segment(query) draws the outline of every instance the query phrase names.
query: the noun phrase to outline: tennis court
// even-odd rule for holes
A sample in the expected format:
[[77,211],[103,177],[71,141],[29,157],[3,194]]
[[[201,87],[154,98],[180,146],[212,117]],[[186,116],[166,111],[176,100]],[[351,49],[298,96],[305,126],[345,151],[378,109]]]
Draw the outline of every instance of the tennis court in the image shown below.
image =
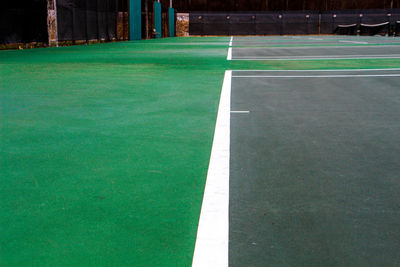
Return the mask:
[[252,36],[250,37],[236,36],[232,38],[232,45],[236,47],[245,46],[253,47],[262,46],[287,46],[298,45],[302,46],[313,45],[322,45],[333,46],[350,44],[355,45],[378,45],[395,44],[399,44],[400,42],[397,38],[386,38],[370,36],[339,36],[319,35],[311,36]]
[[251,42],[246,38],[237,37],[231,39],[231,44],[234,48],[228,58],[230,60],[304,60],[311,59],[315,60],[320,59],[358,59],[363,58],[367,59],[384,58],[398,58],[400,55],[400,43],[393,38],[388,38],[354,37],[350,38],[326,37],[303,37],[303,38],[296,36],[299,38],[285,37],[281,40],[277,39],[268,41],[268,38],[255,38],[255,42]]
[[[400,234],[397,226],[400,222],[399,199],[400,124],[398,119],[400,98],[399,84],[400,68],[374,68],[363,60],[396,59],[399,47],[383,39],[379,45],[368,45],[371,40],[376,44],[379,38],[355,38],[319,37],[322,46],[317,46],[313,37],[288,36],[280,38],[246,37],[231,37],[227,60],[242,59],[245,63],[256,59],[265,62],[300,60],[304,62],[301,69],[252,70],[235,68],[226,72],[221,97],[217,123],[194,260],[195,266],[388,266],[399,262]],[[337,60],[352,63],[354,68],[337,68]],[[319,69],[303,69],[321,60],[326,65]],[[279,42],[280,47],[268,46]],[[341,41],[341,46],[335,46]]]
[[335,266],[394,266],[400,264],[400,200],[400,124],[398,118],[400,114],[400,43],[397,38],[318,36],[273,36],[269,37],[200,37],[174,38],[16,51],[0,51],[1,153],[0,223],[1,227],[0,266]]
[[398,193],[400,188],[398,179],[400,158],[399,89],[400,69],[395,70],[305,71],[292,71],[232,72],[230,199],[230,266],[258,266],[267,261],[271,266],[283,265],[350,266],[388,266],[400,260],[398,255],[400,234],[397,226],[400,222]]

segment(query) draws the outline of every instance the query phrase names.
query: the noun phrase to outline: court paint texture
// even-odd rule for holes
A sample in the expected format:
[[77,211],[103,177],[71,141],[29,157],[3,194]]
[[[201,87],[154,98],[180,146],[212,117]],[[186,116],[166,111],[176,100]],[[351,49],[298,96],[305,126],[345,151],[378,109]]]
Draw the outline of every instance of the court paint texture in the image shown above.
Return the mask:
[[[398,58],[388,58],[288,61],[248,60],[226,61],[229,37],[210,38],[181,38],[17,51],[0,51],[1,137],[1,170],[2,176],[0,216],[1,234],[0,265],[9,266],[191,266],[198,225],[224,74],[227,69],[241,70],[300,69],[397,68],[400,62]],[[275,260],[283,265],[297,258],[304,261],[329,262],[328,243],[324,243],[312,258],[298,257],[304,251],[290,250],[290,255],[280,254],[276,258],[270,250],[270,258],[257,257],[264,266]],[[322,44],[309,43],[308,37],[272,37],[279,42],[300,47]],[[399,191],[392,191],[390,195],[375,194],[379,202],[354,202],[354,209],[368,207],[367,203],[390,204]],[[304,197],[298,229],[312,219],[309,199]],[[384,79],[388,90],[377,96],[386,104],[390,90],[393,102],[397,96],[392,84],[398,82],[394,78]],[[268,78],[239,78],[252,80],[245,87],[252,88],[263,88]],[[398,170],[391,180],[376,181],[380,193],[385,192],[385,181],[391,181],[393,190],[398,186]],[[277,202],[275,208],[269,207],[269,215],[279,210],[294,210],[289,202]],[[283,231],[292,221],[290,216],[282,216],[274,223]],[[269,37],[245,38],[250,52],[255,41],[268,43]],[[316,205],[321,221],[328,218],[323,211],[331,198]],[[314,85],[315,96],[310,91],[305,104],[311,104],[314,97],[324,98]],[[330,242],[323,235],[309,238],[316,247],[320,241]],[[400,216],[387,206],[382,206],[383,210],[389,211],[393,223]],[[284,199],[284,189],[276,184],[274,195]],[[303,188],[309,189],[305,179],[303,187],[290,186],[301,197]],[[301,94],[286,84],[275,88],[290,90],[300,98]],[[281,102],[290,101],[290,93],[275,96]],[[232,210],[231,219],[240,220],[240,210]],[[274,159],[283,167],[284,151]],[[311,182],[310,185],[317,198],[323,195]],[[241,87],[234,76],[232,86],[233,92]],[[254,110],[247,114],[234,114],[240,118],[252,117]],[[374,181],[371,177],[363,188],[371,189]],[[271,136],[283,129],[278,126],[273,132],[263,131]],[[250,95],[242,100],[250,104],[255,100]],[[290,233],[277,239],[286,242],[290,239]],[[252,250],[245,250],[242,259],[252,255]],[[386,45],[384,39],[375,39],[375,44]],[[366,217],[378,209],[363,210]],[[337,45],[338,41],[325,41],[324,45]],[[344,46],[364,45],[353,43],[340,43]],[[392,124],[390,133],[395,133],[397,124]],[[294,156],[300,147],[290,147]],[[394,243],[391,251],[398,251],[398,243]],[[275,167],[262,164],[272,173]],[[234,177],[231,183],[246,182]],[[378,83],[379,79],[368,79],[369,83]],[[329,86],[333,87],[338,79],[332,79]],[[231,258],[232,266],[241,262]],[[234,194],[246,194],[235,188]],[[303,144],[307,142],[307,135],[303,134]],[[240,123],[235,128],[238,134],[241,128]],[[340,193],[340,184],[333,182]],[[297,40],[297,44],[288,44],[292,40]],[[358,188],[355,182],[350,188]],[[391,231],[392,237],[399,233]],[[390,109],[387,114],[397,111]]]

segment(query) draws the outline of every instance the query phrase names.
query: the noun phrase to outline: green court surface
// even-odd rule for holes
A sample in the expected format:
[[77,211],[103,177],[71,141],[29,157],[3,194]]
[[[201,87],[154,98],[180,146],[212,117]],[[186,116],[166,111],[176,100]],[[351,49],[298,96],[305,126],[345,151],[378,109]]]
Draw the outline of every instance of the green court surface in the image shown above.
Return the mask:
[[[300,60],[227,60],[230,37],[191,37],[52,48],[17,51],[0,51],[0,170],[1,176],[0,199],[0,266],[191,266],[203,196],[224,75],[227,69],[238,70],[363,69],[395,68],[400,66],[400,58]],[[251,38],[243,37],[240,50],[247,46],[249,50],[263,42],[268,42],[268,37]],[[270,37],[283,43],[290,38],[297,40],[296,47],[308,46],[309,37]],[[337,43],[336,37],[323,37],[334,41],[325,40],[324,45]],[[352,47],[361,44],[341,43],[341,45]],[[385,39],[372,38],[375,45]]]
[[0,249],[0,266],[188,266],[191,262],[205,179],[208,165],[219,95],[226,63],[227,37],[209,40],[225,42],[224,46],[218,45],[198,46],[190,44],[194,39],[181,40],[167,39],[156,41],[130,42],[19,51],[0,51],[1,126]]

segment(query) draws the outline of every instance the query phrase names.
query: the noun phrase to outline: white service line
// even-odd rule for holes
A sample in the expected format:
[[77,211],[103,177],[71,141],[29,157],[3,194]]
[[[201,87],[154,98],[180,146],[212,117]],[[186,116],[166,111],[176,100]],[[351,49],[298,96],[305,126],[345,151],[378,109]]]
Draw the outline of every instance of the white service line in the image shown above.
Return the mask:
[[370,75],[290,75],[258,75],[260,76],[254,75],[233,76],[231,77],[233,78],[337,78],[358,77],[400,77],[400,74],[372,74]]
[[199,222],[195,247],[192,265],[194,267],[228,267],[229,222],[229,196],[230,132],[230,116],[231,82],[232,71],[226,71],[223,86],[221,93],[215,131],[207,177]]
[[233,41],[233,36],[232,36],[229,43],[229,47],[232,47]]
[[313,40],[324,40],[321,38],[313,38],[311,37],[308,39]]
[[343,40],[339,40],[339,42],[343,43],[347,43],[362,44],[368,44],[368,42],[360,41],[355,41]]
[[231,111],[231,113],[236,114],[248,114],[251,112],[249,111]]

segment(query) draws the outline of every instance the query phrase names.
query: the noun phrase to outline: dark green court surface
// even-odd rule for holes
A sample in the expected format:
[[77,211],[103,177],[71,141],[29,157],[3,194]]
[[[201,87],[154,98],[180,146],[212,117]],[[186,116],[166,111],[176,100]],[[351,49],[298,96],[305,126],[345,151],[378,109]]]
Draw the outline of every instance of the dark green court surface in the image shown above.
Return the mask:
[[290,47],[286,48],[278,47],[270,48],[272,47],[265,48],[251,47],[253,48],[243,47],[239,47],[234,49],[232,60],[287,60],[322,59],[345,59],[380,58],[400,58],[400,45],[393,46],[356,46],[352,47],[348,46],[338,46],[334,47],[330,46],[320,47]]
[[318,37],[313,37],[287,36],[277,39],[261,38],[261,37],[250,39],[247,37],[236,37],[232,39],[232,60],[325,60],[330,59],[335,60],[342,59],[369,59],[396,58],[400,58],[400,44],[397,38],[369,37],[354,37],[350,38],[340,37],[328,37],[324,36]]
[[359,70],[355,71],[250,71],[232,72],[230,208],[230,243],[229,258],[230,266],[396,266],[400,265],[400,98],[400,70]]
[[329,36],[312,36],[308,37],[290,36],[285,37],[234,37],[233,46],[236,47],[276,47],[311,46],[335,46],[352,45],[354,46],[379,45],[383,46],[388,45],[400,45],[400,40],[397,38],[373,37],[368,37],[336,36],[335,37]]

